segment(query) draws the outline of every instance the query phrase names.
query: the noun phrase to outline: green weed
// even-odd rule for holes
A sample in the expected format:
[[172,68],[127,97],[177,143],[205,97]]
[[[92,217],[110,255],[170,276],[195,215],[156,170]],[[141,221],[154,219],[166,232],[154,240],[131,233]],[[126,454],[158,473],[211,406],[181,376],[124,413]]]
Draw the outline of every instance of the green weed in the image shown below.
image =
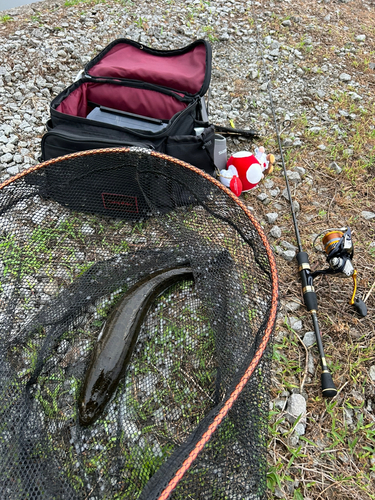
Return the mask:
[[3,23],[9,22],[14,20],[11,16],[7,15],[2,15],[4,16],[0,16],[0,22]]

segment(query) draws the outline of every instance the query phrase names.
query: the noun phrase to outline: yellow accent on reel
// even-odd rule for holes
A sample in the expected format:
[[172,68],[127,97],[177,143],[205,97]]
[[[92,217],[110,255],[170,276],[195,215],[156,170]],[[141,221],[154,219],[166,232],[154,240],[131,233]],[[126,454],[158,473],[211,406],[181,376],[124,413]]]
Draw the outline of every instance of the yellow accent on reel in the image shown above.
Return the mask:
[[357,282],[356,275],[357,277],[357,272],[355,269],[354,272],[352,276],[353,278],[354,288],[351,300],[350,299],[350,304],[353,305],[355,301],[355,297],[357,289]]

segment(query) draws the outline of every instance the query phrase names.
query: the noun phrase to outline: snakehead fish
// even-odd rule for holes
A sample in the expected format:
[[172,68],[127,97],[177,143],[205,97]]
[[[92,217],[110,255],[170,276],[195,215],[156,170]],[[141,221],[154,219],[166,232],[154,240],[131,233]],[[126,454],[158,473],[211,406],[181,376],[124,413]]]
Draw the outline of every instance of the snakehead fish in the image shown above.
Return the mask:
[[128,290],[110,314],[98,338],[85,378],[79,402],[79,422],[85,426],[93,424],[100,416],[115,391],[120,380],[124,375],[144,319],[153,301],[170,286],[180,281],[193,279],[193,274],[191,268],[182,266],[155,272],[141,280]]

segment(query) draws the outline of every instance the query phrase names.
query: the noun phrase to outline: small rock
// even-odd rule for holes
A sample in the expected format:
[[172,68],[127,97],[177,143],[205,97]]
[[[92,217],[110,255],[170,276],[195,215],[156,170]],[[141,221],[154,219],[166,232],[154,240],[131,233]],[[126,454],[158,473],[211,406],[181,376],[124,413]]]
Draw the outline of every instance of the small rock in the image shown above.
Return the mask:
[[344,416],[346,424],[351,425],[353,425],[353,419],[354,413],[353,409],[349,408],[344,408]]
[[272,41],[271,35],[270,37],[269,35],[265,37],[264,39],[264,43],[265,45],[269,45],[273,42]]
[[294,211],[296,215],[300,212],[300,205],[298,201],[294,200],[293,199],[293,203],[292,203]]
[[294,433],[299,436],[303,435],[305,434],[306,426],[304,423],[299,422],[295,427],[294,429]]
[[124,434],[124,437],[128,440],[134,443],[137,442],[141,434],[141,432],[134,421],[126,419],[125,418],[122,422],[122,426]]
[[331,162],[329,165],[329,169],[330,167],[335,173],[340,174],[342,172],[342,168],[335,162]]
[[9,163],[13,160],[13,156],[12,154],[8,152],[0,157],[0,162],[3,163]]
[[273,493],[276,498],[283,499],[285,498],[285,493],[281,490],[279,486],[276,486]]
[[305,422],[304,417],[306,413],[306,400],[302,395],[298,394],[293,394],[288,398],[287,413],[287,417],[290,422],[294,423],[297,418],[302,414],[301,423]]
[[297,253],[293,250],[287,250],[281,253],[282,257],[287,261],[290,262],[295,258],[296,254]]
[[13,159],[15,163],[19,163],[19,164],[23,162],[23,156],[19,154],[15,153],[17,154],[14,154],[14,158]]
[[255,80],[258,76],[259,72],[258,74],[258,70],[253,70],[249,73],[248,77],[253,80]]
[[353,100],[361,100],[363,99],[360,95],[355,92],[348,92],[348,96],[349,94],[350,96]]
[[297,247],[289,242],[284,240],[281,243],[282,246],[287,250],[291,250],[296,251],[297,249]]
[[87,224],[83,224],[82,229],[81,227],[81,232],[84,234],[94,234],[95,232],[95,231],[92,227]]
[[288,138],[287,138],[283,140],[283,146],[288,147],[292,146],[293,144],[293,140],[292,140]]
[[268,195],[265,193],[260,193],[257,197],[258,200],[262,202],[266,201],[268,199]]
[[[294,447],[296,447],[298,445],[299,441],[299,436],[297,434],[293,433],[293,434],[289,436],[288,441],[289,446]],[[284,496],[281,498],[285,499],[285,496]]]
[[177,420],[181,417],[182,413],[181,409],[176,407],[171,409],[166,412],[166,418],[169,420],[173,420],[171,421]]
[[271,189],[274,185],[274,181],[271,179],[267,179],[264,181],[264,185],[266,189]]
[[293,301],[291,301],[287,303],[286,302],[285,307],[286,311],[290,312],[294,312],[300,308],[301,306],[301,304],[297,302]]
[[311,332],[306,332],[303,338],[303,343],[304,343],[306,347],[310,347],[315,344],[316,340],[316,337],[314,332],[310,331]]
[[163,410],[161,407],[154,412],[153,416],[156,422],[159,423],[164,419]]
[[293,168],[294,171],[299,173],[299,174],[302,178],[306,173],[306,169],[302,167],[297,166]]
[[365,41],[366,39],[366,35],[362,34],[363,35],[358,35],[355,37],[356,41]]
[[282,398],[276,398],[273,402],[273,406],[277,409],[278,409],[282,411],[285,409],[286,401],[286,399]]
[[343,74],[340,74],[339,79],[344,82],[348,82],[352,79],[350,75],[345,73],[341,73]]
[[315,371],[315,367],[314,358],[311,352],[310,353],[309,351],[308,356],[307,370],[310,375],[314,375]]
[[275,223],[278,217],[278,213],[270,213],[266,214],[266,216],[268,223],[272,224]]
[[16,165],[13,166],[8,168],[7,167],[7,171],[11,176],[15,175],[19,173],[19,167]]
[[282,195],[285,199],[289,201],[289,196],[287,188],[285,188],[282,193]]
[[365,220],[370,220],[374,218],[375,218],[375,213],[373,212],[367,211],[363,211],[362,210],[361,215]]
[[299,173],[294,171],[289,170],[286,172],[289,181],[294,183],[297,184],[297,183],[301,182],[301,177]]
[[45,217],[48,210],[48,207],[42,207],[36,212],[34,214],[31,219],[34,224],[41,224],[41,223]]
[[265,83],[260,86],[260,90],[265,91],[267,91],[268,87],[268,83],[267,82]]
[[50,295],[54,295],[58,293],[59,288],[57,284],[52,282],[53,283],[49,283],[44,287],[43,291],[47,294]]
[[369,376],[372,381],[375,382],[375,365],[372,365],[369,370]]
[[353,150],[348,148],[348,149],[343,150],[343,154],[347,156],[352,156],[354,152]]
[[326,151],[326,146],[324,144],[320,144],[317,148],[324,151],[325,149]]
[[286,20],[281,23],[283,25],[281,26],[288,27],[292,26],[292,22],[290,20]]
[[61,341],[61,343],[57,349],[57,353],[60,354],[65,354],[69,348],[70,346],[69,342],[65,339]]
[[276,238],[280,238],[282,234],[282,232],[280,228],[276,225],[274,226],[273,226],[269,233],[272,237]]
[[299,318],[295,317],[291,316],[293,317],[288,318],[288,322],[291,328],[297,332],[302,330],[302,322]]

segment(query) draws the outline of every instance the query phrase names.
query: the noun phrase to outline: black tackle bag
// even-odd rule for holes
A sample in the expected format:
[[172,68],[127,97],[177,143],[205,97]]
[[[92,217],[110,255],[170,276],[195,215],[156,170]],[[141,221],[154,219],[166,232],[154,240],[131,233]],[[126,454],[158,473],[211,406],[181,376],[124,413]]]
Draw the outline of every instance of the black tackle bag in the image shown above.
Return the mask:
[[42,161],[80,151],[113,147],[136,146],[161,152],[187,162],[213,175],[215,168],[214,161],[215,129],[209,123],[204,98],[210,84],[212,55],[211,46],[207,41],[200,39],[183,48],[174,50],[157,50],[128,39],[117,39],[111,43],[86,65],[80,78],[54,98],[50,107],[50,119],[47,124],[47,132],[42,139]]

